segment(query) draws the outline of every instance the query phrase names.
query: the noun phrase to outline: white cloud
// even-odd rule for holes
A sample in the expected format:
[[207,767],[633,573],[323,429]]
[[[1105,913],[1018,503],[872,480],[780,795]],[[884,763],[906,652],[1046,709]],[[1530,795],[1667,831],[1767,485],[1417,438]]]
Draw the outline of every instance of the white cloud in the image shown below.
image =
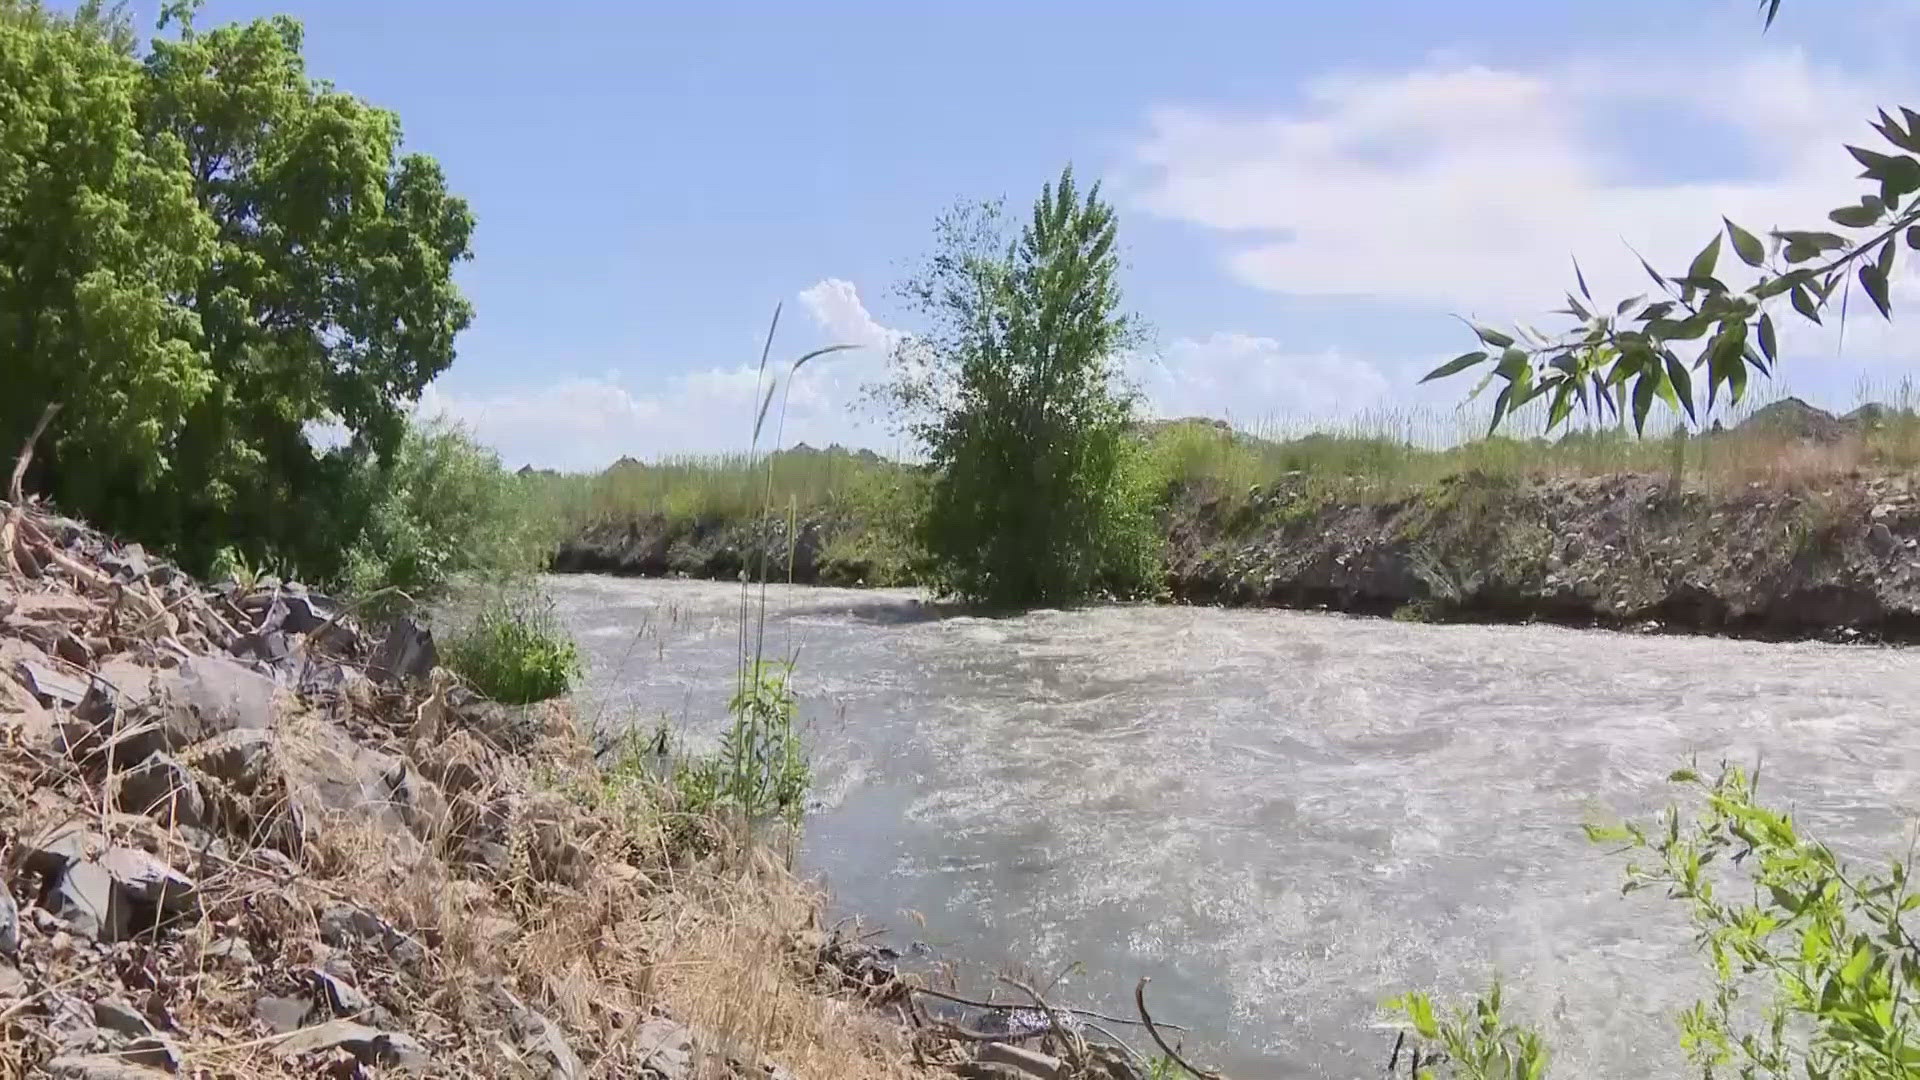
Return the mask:
[[[1649,286],[1626,245],[1642,250],[1659,267],[1683,266],[1724,214],[1752,228],[1809,227],[1860,190],[1841,142],[1876,139],[1864,124],[1879,101],[1904,100],[1892,86],[1867,84],[1790,52],[1717,59],[1706,49],[1693,61],[1585,60],[1526,70],[1436,61],[1409,72],[1337,75],[1308,84],[1301,107],[1251,119],[1169,109],[1152,115],[1131,185],[1148,210],[1225,234],[1227,263],[1238,278],[1263,289],[1294,295],[1355,295],[1441,306],[1489,318],[1535,311],[1555,305],[1572,278],[1568,257],[1578,255],[1595,290],[1622,296]],[[1739,150],[1723,161],[1725,178],[1672,180],[1674,164],[1700,165],[1702,139]]]
[[[443,416],[466,425],[480,441],[495,448],[510,468],[524,463],[571,470],[598,470],[625,454],[648,460],[668,455],[734,452],[746,449],[765,386],[755,364],[701,368],[668,376],[638,388],[623,374],[570,375],[546,385],[467,394],[430,385],[418,405],[421,416]],[[857,408],[862,387],[879,374],[883,350],[901,336],[872,319],[851,283],[830,277],[798,294],[814,323],[814,337],[864,347],[811,361],[776,397],[762,446],[773,441],[782,395],[787,407],[781,443],[873,445],[880,433],[861,424]],[[779,352],[770,360],[768,375],[784,381],[788,372]]]
[[850,344],[882,351],[890,350],[905,334],[882,326],[871,315],[861,300],[853,283],[839,278],[826,278],[802,291],[797,295],[826,337],[836,344]]
[[1273,338],[1224,331],[1202,339],[1178,338],[1157,359],[1139,358],[1129,366],[1129,374],[1138,383],[1154,416],[1166,418],[1197,416],[1226,418],[1241,424],[1253,424],[1276,417],[1324,416],[1366,408],[1379,402],[1392,387],[1388,377],[1373,362],[1346,357],[1334,351],[1312,352],[1289,351]]

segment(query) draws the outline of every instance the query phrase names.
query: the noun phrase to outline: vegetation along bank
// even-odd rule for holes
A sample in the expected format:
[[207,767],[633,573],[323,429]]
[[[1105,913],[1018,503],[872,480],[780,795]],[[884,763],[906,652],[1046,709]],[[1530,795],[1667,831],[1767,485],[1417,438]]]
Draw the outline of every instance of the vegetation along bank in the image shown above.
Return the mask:
[[[1920,498],[1907,474],[1920,444],[1920,421],[1907,409],[1867,405],[1841,418],[1783,397],[1751,411],[1733,427],[1699,436],[1640,440],[1616,431],[1583,432],[1557,440],[1480,440],[1429,452],[1373,433],[1268,440],[1199,419],[1151,425],[1140,432],[1156,477],[1166,600],[1307,608],[1437,620],[1546,621],[1755,635],[1911,638],[1920,630]],[[765,488],[766,474],[735,462],[623,463],[594,478],[546,478],[567,510],[568,533],[551,564],[562,572],[729,578],[767,566],[774,578],[831,585],[914,585],[919,564],[910,527],[923,473],[870,454],[800,449],[773,456],[776,513],[764,518],[726,492]]]

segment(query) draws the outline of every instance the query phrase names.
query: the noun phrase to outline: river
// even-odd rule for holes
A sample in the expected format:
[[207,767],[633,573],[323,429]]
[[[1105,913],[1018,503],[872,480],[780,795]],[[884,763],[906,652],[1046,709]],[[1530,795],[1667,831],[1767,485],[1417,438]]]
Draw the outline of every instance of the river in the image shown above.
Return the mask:
[[[1656,895],[1620,895],[1622,861],[1585,843],[1581,821],[1658,810],[1672,791],[1664,777],[1689,759],[1764,761],[1764,795],[1791,805],[1816,834],[1859,856],[1902,851],[1920,794],[1920,665],[1902,650],[1611,634],[1544,627],[1429,626],[1296,612],[1122,606],[992,617],[942,615],[907,592],[774,587],[768,594],[767,651],[798,656],[795,680],[812,740],[819,805],[807,820],[803,866],[826,883],[837,909],[892,927],[895,942],[926,941],[978,990],[1006,964],[1061,983],[1057,997],[1129,1015],[1135,979],[1150,974],[1155,1013],[1203,1031],[1197,1054],[1240,1078],[1378,1076],[1390,1046],[1377,1003],[1407,987],[1465,994],[1499,974],[1520,1014],[1546,1027],[1559,1076],[1634,1077],[1683,1073],[1671,1016],[1701,988],[1682,910]],[[601,724],[672,722],[698,740],[718,730],[734,673],[741,590],[721,583],[564,576],[546,582],[590,658],[588,706]]]

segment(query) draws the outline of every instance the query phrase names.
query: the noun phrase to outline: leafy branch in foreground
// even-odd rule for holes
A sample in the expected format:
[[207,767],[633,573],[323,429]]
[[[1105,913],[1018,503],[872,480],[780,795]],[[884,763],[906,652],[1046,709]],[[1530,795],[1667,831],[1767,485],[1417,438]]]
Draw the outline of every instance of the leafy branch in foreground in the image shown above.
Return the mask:
[[[1544,334],[1523,324],[1510,332],[1473,325],[1480,347],[1439,366],[1421,381],[1429,381],[1490,364],[1483,387],[1496,379],[1504,383],[1493,405],[1490,430],[1519,407],[1542,397],[1550,400],[1548,429],[1559,427],[1576,409],[1597,417],[1630,415],[1640,432],[1656,399],[1698,424],[1701,416],[1697,383],[1704,380],[1706,411],[1716,407],[1723,386],[1731,404],[1743,398],[1751,369],[1770,378],[1779,363],[1778,334],[1772,310],[1783,297],[1796,315],[1818,325],[1838,292],[1843,324],[1852,285],[1857,284],[1882,317],[1891,318],[1889,282],[1900,248],[1920,249],[1920,113],[1902,106],[1898,119],[1882,109],[1872,125],[1894,152],[1846,146],[1874,190],[1827,215],[1836,231],[1775,230],[1766,241],[1729,220],[1680,274],[1664,274],[1639,261],[1660,292],[1609,304],[1597,303],[1576,263],[1577,296],[1569,292],[1563,313],[1576,322],[1559,334]],[[1724,241],[1754,280],[1746,288],[1732,288],[1719,272]],[[1778,1],[1761,0],[1769,25],[1777,13]]]

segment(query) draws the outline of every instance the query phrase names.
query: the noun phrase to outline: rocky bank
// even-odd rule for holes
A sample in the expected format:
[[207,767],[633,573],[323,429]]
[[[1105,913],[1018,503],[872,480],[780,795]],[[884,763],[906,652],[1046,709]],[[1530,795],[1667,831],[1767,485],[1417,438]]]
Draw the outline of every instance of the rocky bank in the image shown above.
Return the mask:
[[[1166,516],[1169,597],[1180,602],[1278,606],[1445,620],[1526,621],[1777,637],[1920,637],[1920,492],[1906,476],[1844,475],[1812,484],[1744,486],[1734,490],[1676,487],[1665,475],[1623,474],[1594,478],[1515,478],[1465,474],[1413,493],[1381,495],[1363,483],[1297,474],[1248,492],[1190,491],[1177,494]],[[898,585],[870,563],[835,555],[835,538],[858,524],[835,518],[803,519],[790,543],[785,522],[655,520],[590,528],[560,546],[551,566],[557,571],[731,579],[765,561],[775,577],[804,584]]]
[[820,927],[821,898],[788,874],[776,851],[717,816],[689,814],[646,762],[597,760],[563,701],[514,710],[480,698],[436,662],[431,634],[407,620],[373,629],[336,602],[281,581],[207,588],[169,564],[17,498],[0,502],[0,1079],[155,1080],[166,1077],[628,1077],[644,1080],[970,1077],[1141,1080],[1141,1064],[1025,998],[969,1007],[904,975],[871,936]]
[[1666,477],[1628,474],[1607,477],[1514,479],[1465,474],[1411,495],[1382,499],[1336,494],[1300,475],[1237,498],[1191,499],[1176,515],[1170,535],[1170,591],[1187,601],[1321,608],[1368,614],[1493,621],[1544,620],[1571,624],[1667,629],[1768,637],[1877,637],[1907,641],[1920,634],[1920,496],[1910,478],[1849,476],[1790,490],[1756,484],[1734,491],[1678,490]]

